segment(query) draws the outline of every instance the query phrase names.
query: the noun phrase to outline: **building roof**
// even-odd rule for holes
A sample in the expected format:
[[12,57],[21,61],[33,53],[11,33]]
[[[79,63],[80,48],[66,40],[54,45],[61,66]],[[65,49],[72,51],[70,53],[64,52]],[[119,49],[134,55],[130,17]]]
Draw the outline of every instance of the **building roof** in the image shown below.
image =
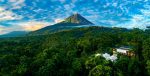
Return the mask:
[[122,49],[118,48],[116,51],[120,53],[128,53],[126,52],[130,50],[125,49]]
[[131,50],[131,46],[122,46],[118,48],[117,49],[129,50]]

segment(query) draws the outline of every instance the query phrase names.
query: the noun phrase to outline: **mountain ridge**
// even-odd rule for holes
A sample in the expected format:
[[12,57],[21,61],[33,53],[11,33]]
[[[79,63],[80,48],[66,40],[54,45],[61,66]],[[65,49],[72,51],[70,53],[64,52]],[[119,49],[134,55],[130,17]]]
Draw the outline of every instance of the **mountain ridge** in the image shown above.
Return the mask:
[[11,37],[19,37],[24,36],[29,32],[27,31],[13,31],[11,32],[6,34],[0,35],[0,38]]
[[86,27],[84,25],[90,26],[94,25],[94,24],[86,19],[79,14],[77,13],[75,14],[74,14],[66,18],[65,19],[65,20],[59,23],[45,27],[35,31],[30,32],[29,35],[36,35],[47,34],[56,32],[65,30],[69,30],[75,28],[79,28],[75,26],[77,26]]

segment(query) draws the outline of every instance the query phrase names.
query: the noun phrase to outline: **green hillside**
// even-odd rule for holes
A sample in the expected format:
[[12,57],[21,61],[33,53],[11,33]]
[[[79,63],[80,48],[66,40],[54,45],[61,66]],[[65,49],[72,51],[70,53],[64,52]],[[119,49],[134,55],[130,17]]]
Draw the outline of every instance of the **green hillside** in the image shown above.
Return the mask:
[[[96,27],[88,27],[84,28],[77,28],[70,30],[62,31],[55,33],[45,35],[33,36],[20,37],[12,38],[1,38],[0,41],[0,76],[148,76],[150,73],[150,49],[150,34],[149,30],[144,31],[139,29],[132,29],[118,28]],[[109,60],[106,60],[104,57],[100,56],[95,56],[95,54],[100,53],[108,53],[112,56],[112,49],[120,46],[132,46],[132,50],[135,54],[135,56],[129,57],[121,54],[117,56],[117,60],[113,62]]]
[[19,37],[24,36],[29,32],[25,31],[15,31],[2,35],[0,35],[0,38],[13,37]]

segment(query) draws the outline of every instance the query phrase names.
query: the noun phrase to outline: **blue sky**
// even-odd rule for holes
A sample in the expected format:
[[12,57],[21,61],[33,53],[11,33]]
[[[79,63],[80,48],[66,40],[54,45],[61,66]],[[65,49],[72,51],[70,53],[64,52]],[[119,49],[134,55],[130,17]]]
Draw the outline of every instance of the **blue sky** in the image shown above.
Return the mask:
[[54,24],[61,21],[65,18],[69,16],[74,13],[78,12],[79,13],[87,19],[97,25],[115,27],[113,26],[120,27],[132,28],[137,27],[143,29],[147,26],[149,26],[150,24],[150,0],[0,0],[0,34],[4,34],[13,31],[23,31],[23,30],[27,31],[31,31],[39,29],[46,26]]

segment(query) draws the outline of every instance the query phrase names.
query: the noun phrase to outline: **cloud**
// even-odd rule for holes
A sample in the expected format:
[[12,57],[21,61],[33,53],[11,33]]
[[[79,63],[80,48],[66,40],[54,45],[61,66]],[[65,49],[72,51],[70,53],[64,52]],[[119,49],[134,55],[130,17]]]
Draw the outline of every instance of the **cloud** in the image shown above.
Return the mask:
[[64,21],[65,20],[59,18],[54,20],[56,24],[57,23]]
[[9,2],[11,5],[12,6],[11,9],[19,9],[23,7],[24,5],[25,7],[25,2],[24,4],[25,0],[9,0]]
[[117,7],[117,4],[119,3],[113,3],[112,6]]
[[66,4],[64,5],[64,9],[69,13],[73,13],[74,12],[73,7],[74,9],[75,5],[74,3],[69,3],[71,4]]
[[0,21],[11,20],[17,20],[22,18],[22,17],[16,14],[11,11],[9,11],[4,9],[6,8],[0,7]]
[[145,8],[147,9],[142,9],[140,10],[141,14],[138,14],[132,15],[132,17],[128,22],[119,24],[116,26],[122,27],[131,28],[135,28],[146,29],[147,26],[150,26],[150,7],[149,9],[150,5],[148,8],[147,6],[147,4]]
[[7,27],[0,25],[0,34],[4,34],[9,32],[5,31]]
[[20,22],[16,24],[16,25],[26,31],[34,31],[42,28],[53,24],[54,23],[44,22],[34,21],[30,21],[28,22]]
[[55,23],[45,22],[40,21],[42,22],[36,21],[27,21],[25,22],[19,22],[13,23],[15,22],[11,23],[13,22],[7,23],[11,25],[12,26],[4,26],[0,25],[0,34],[3,34],[14,31],[34,31],[42,28],[53,24]]
[[76,3],[78,1],[76,0],[72,0],[72,3]]
[[65,0],[59,0],[61,3],[65,3]]
[[[67,17],[76,12],[80,13],[82,15],[90,21],[97,24],[102,25],[108,24],[109,26],[113,26],[130,27],[128,28],[135,27],[142,27],[149,24],[150,21],[148,17],[150,16],[149,14],[150,11],[148,10],[149,6],[149,0],[140,0],[140,2],[136,1],[138,0],[127,1],[125,0],[121,1],[111,0],[112,1],[106,0],[101,1],[97,0],[91,0],[87,1],[83,0],[0,0],[0,10],[1,12],[3,9],[3,13],[0,12],[0,21],[14,20],[18,20],[22,21],[17,24],[21,25],[25,25],[27,26],[23,28],[32,28],[37,29],[43,27],[42,25],[46,25],[44,24],[39,24],[41,23],[35,24],[38,22],[36,21],[41,21],[41,19],[44,23],[47,21],[51,21],[49,22],[55,21],[55,23],[57,23],[61,21],[62,19]],[[14,26],[12,23],[13,28],[17,27],[21,27],[19,26]],[[139,9],[142,13],[143,14],[139,14]],[[144,5],[146,9],[143,10],[142,11]],[[32,24],[32,27],[26,25]],[[37,27],[34,27],[34,24],[38,25]],[[33,22],[37,22],[36,23],[31,23],[31,19]],[[28,22],[23,22],[25,21],[30,21]],[[29,30],[33,30],[31,29],[26,29]]]
[[110,4],[111,3],[106,3],[106,5],[102,6],[105,8],[109,6]]

